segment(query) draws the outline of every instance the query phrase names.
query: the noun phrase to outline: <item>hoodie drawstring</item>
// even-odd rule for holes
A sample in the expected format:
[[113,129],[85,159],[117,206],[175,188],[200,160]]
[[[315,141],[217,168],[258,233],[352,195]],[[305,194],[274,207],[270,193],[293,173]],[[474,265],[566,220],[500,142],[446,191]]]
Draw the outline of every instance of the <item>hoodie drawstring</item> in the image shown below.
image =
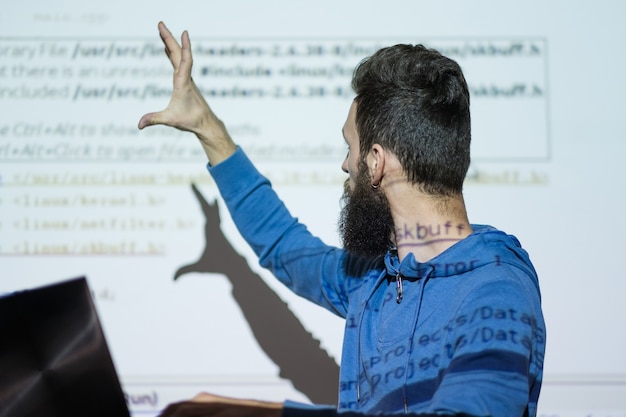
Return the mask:
[[397,292],[396,301],[399,305],[400,304],[402,300],[403,296],[403,290],[402,277],[400,273],[398,272],[396,276],[396,294]]
[[[425,286],[435,268],[431,265],[428,265],[428,268],[421,277],[417,278],[419,282],[419,291],[412,321],[412,329],[416,328],[418,322],[421,309]],[[413,333],[408,339],[408,351],[405,366],[404,380],[402,388],[402,406],[405,414],[409,413],[407,390],[409,367],[412,356],[413,348]],[[387,265],[394,269],[396,284],[396,301],[399,305],[402,302],[404,294],[403,281],[405,278],[400,271],[399,265]],[[365,303],[364,307],[360,314],[357,326],[358,330],[357,341],[358,345],[357,352],[357,369],[361,370],[361,331],[364,313],[369,302],[369,298]],[[357,402],[361,402],[361,392],[360,388],[361,380],[361,372],[358,371],[356,377],[356,397]],[[385,281],[382,279],[379,284]],[[364,368],[363,373],[367,372]],[[370,298],[374,293],[372,291]]]
[[[409,365],[411,361],[413,350],[413,334],[410,335],[408,342],[409,346],[405,368],[403,387],[402,386],[403,405],[404,413],[408,415],[408,399],[407,388],[409,369]],[[418,303],[416,307],[411,329],[416,329],[422,305],[422,302],[426,284],[434,268],[431,266],[427,272],[419,279],[420,283],[419,288]],[[399,272],[397,276],[401,276]]]
[[[363,318],[369,302],[369,298],[366,301],[362,310],[360,313],[358,322],[357,327],[357,363],[356,388],[356,395],[357,403],[360,403],[361,398],[360,393],[361,374],[360,370],[361,364],[361,333]],[[384,278],[377,283],[377,288],[380,283],[384,282]],[[364,367],[363,373],[366,378],[366,371]],[[369,297],[373,296],[374,292],[372,292]]]

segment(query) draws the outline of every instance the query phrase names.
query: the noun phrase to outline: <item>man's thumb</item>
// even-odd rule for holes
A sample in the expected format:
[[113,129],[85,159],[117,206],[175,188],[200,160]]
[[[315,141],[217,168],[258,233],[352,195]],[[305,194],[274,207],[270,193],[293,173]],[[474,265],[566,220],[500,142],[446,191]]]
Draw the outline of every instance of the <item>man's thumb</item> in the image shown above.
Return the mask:
[[144,127],[151,126],[161,124],[163,124],[159,119],[160,112],[151,112],[153,113],[148,113],[141,117],[141,118],[138,124],[138,127],[141,131]]

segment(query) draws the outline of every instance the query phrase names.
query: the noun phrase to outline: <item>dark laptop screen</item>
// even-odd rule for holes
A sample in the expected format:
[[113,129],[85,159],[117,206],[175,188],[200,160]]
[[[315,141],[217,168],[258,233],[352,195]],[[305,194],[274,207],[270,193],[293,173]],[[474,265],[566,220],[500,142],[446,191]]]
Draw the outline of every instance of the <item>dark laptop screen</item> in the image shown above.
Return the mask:
[[125,417],[129,416],[124,397],[85,278],[81,277],[56,284],[15,293],[0,297],[0,417],[19,417],[34,416],[57,417],[88,416]]

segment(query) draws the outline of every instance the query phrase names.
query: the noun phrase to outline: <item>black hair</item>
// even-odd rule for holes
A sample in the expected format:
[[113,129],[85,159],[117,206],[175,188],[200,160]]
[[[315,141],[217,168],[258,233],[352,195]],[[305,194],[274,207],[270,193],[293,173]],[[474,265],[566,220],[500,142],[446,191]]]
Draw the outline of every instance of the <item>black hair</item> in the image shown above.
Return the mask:
[[377,143],[394,153],[398,158],[409,180],[420,187],[423,191],[433,195],[452,196],[460,194],[470,161],[470,142],[471,138],[469,90],[461,69],[455,61],[421,45],[406,45],[402,44],[381,49],[358,65],[353,74],[352,86],[356,94],[356,125],[360,140],[361,155],[366,155],[373,144]]

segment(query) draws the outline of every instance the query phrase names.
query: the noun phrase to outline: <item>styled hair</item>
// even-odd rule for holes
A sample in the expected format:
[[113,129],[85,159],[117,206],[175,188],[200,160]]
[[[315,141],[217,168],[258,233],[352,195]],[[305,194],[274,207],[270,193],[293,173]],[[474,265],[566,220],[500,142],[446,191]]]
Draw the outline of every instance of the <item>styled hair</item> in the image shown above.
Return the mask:
[[360,151],[363,158],[376,142],[397,156],[410,182],[417,185],[422,191],[434,195],[451,196],[460,195],[470,162],[470,143],[471,139],[469,90],[461,69],[455,61],[421,45],[407,45],[401,44],[382,49],[362,61],[355,69],[352,80],[352,86],[356,94],[356,125],[360,140]]

